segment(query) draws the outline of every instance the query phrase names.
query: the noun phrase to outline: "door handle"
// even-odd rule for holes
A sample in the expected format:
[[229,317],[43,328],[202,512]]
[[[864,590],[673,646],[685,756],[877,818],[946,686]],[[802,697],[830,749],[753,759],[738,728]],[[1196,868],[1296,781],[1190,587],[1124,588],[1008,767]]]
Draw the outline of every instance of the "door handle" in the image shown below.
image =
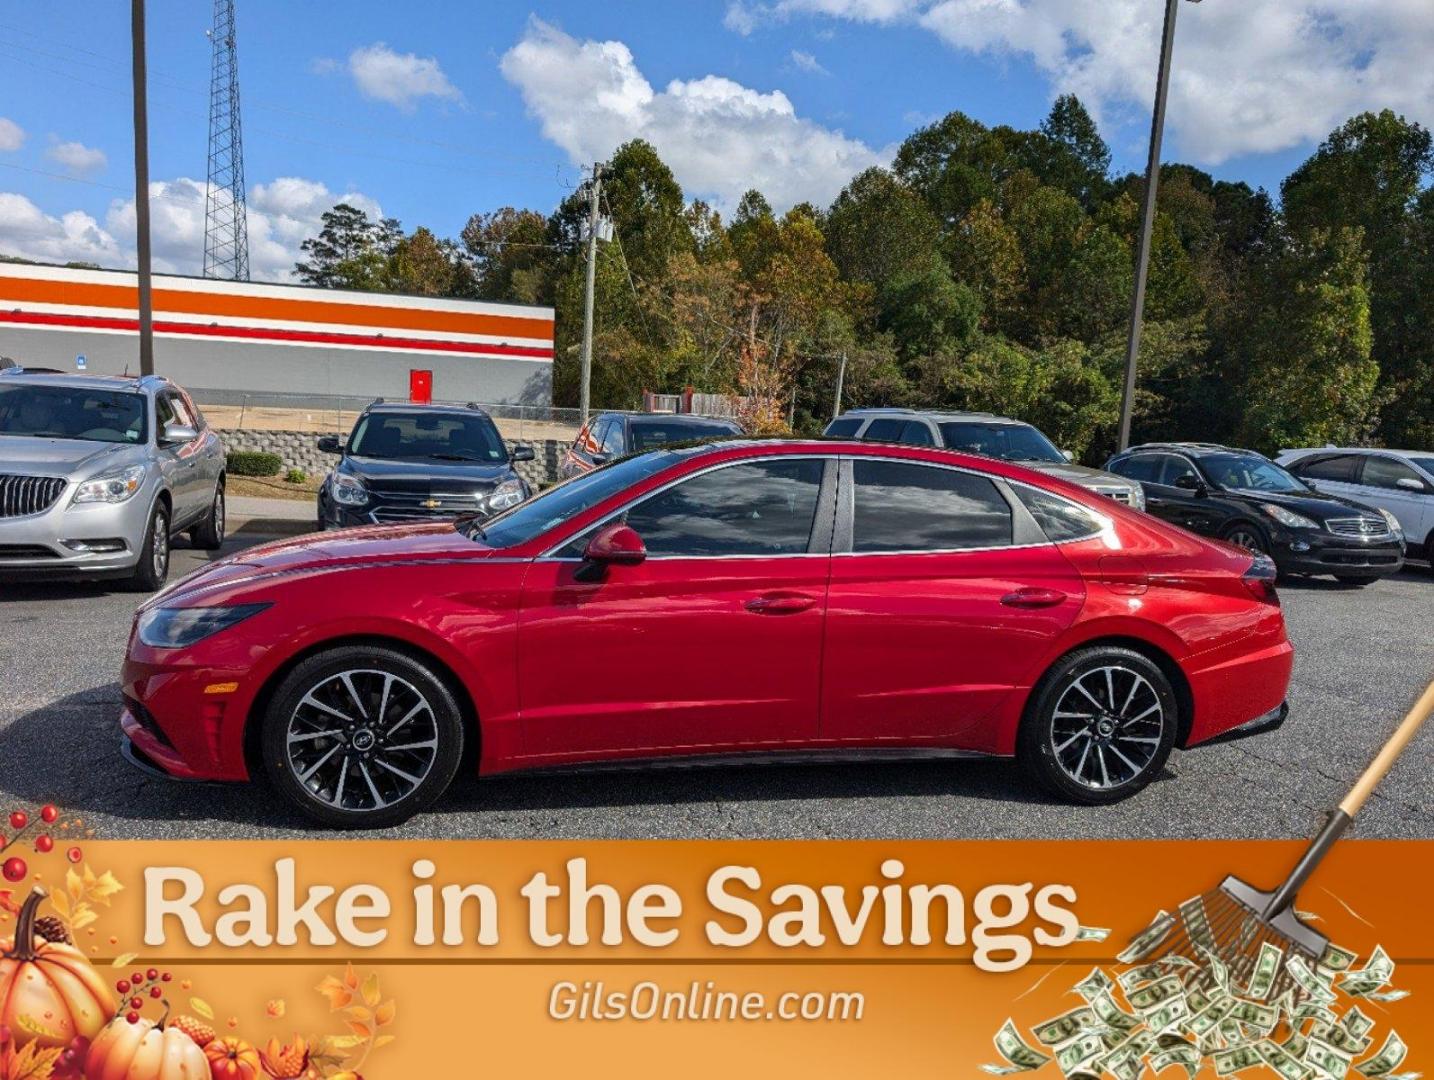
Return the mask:
[[1024,588],[1003,597],[1000,602],[1006,606],[1021,608],[1041,608],[1057,606],[1067,599],[1067,594],[1057,590],[1038,588]]
[[746,610],[755,614],[775,615],[796,614],[810,609],[817,602],[814,597],[803,595],[772,595],[753,598],[744,604]]

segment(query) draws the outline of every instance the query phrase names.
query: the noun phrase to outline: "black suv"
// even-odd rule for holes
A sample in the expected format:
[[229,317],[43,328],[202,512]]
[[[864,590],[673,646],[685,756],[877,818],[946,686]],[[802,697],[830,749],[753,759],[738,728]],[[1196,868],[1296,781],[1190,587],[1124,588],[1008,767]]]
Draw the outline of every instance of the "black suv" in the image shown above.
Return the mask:
[[1348,584],[1364,585],[1402,569],[1405,549],[1395,522],[1386,512],[1316,491],[1266,457],[1252,451],[1204,443],[1142,444],[1114,457],[1106,465],[1107,470],[1143,483],[1149,513],[1192,531],[1272,556],[1281,574],[1331,575]]
[[318,492],[319,529],[474,515],[486,517],[520,503],[531,495],[531,488],[513,467],[517,462],[534,460],[532,447],[520,446],[510,452],[489,414],[475,406],[385,404],[380,399],[361,413],[345,445],[332,435],[318,439],[319,449],[342,456]]

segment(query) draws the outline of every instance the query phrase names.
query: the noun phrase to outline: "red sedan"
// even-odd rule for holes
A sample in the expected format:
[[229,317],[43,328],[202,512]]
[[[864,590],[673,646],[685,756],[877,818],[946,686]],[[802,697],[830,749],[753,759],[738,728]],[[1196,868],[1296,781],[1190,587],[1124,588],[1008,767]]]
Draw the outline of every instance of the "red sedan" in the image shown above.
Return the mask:
[[1074,486],[1017,466],[936,449],[831,442],[751,442],[651,451],[585,474],[490,520],[355,529],[258,547],[198,571],[138,611],[123,672],[123,726],[130,758],[177,777],[240,781],[263,772],[292,803],[320,822],[349,828],[396,824],[435,801],[467,760],[483,773],[590,762],[804,751],[825,757],[1016,756],[1045,787],[1074,802],[1108,803],[1135,793],[1160,772],[1174,746],[1188,747],[1255,720],[1280,718],[1293,660],[1268,560],[1196,536]]

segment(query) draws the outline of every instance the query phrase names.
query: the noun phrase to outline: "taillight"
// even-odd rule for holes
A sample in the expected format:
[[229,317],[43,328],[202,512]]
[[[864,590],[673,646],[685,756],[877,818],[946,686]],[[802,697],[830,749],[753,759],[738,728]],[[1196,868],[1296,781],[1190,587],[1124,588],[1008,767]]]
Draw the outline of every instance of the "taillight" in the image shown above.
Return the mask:
[[1259,601],[1278,606],[1280,602],[1276,587],[1277,569],[1273,560],[1266,554],[1256,554],[1252,565],[1242,577],[1242,582],[1249,593]]

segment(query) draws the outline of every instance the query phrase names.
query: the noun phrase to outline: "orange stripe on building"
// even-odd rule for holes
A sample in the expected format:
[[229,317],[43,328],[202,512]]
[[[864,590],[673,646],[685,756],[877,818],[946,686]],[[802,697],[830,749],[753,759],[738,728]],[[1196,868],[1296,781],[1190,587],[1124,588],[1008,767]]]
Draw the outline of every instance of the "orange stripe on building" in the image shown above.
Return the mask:
[[[241,296],[160,288],[154,289],[154,308],[157,313],[187,314],[439,332],[553,341],[553,321],[526,317],[440,311],[307,299],[288,299]],[[0,302],[24,302],[136,311],[138,306],[138,287],[54,281],[0,276]]]

